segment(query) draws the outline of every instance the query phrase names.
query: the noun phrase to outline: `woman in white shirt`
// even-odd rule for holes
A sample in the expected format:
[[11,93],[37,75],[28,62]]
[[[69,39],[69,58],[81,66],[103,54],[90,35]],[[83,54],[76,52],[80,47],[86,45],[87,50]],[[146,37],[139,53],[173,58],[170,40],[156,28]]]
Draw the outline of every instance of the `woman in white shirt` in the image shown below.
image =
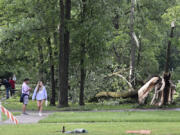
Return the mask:
[[42,112],[43,106],[44,101],[47,100],[47,92],[45,86],[44,86],[42,81],[39,81],[36,88],[35,88],[32,98],[32,100],[36,100],[35,99],[37,100],[37,105],[39,113],[39,116],[42,116]]

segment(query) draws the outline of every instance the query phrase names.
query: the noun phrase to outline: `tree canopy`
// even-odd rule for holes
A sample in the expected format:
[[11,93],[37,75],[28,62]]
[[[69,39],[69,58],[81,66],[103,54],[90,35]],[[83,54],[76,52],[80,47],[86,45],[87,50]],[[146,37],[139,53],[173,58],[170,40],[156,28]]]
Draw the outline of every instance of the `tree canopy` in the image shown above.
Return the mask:
[[[29,77],[33,83],[40,79],[50,86],[52,92],[49,96],[54,99],[55,97],[60,99],[59,104],[67,106],[69,98],[72,102],[79,102],[80,105],[84,105],[84,101],[95,95],[98,91],[110,91],[114,92],[121,91],[129,91],[129,86],[125,80],[116,76],[108,76],[113,73],[118,72],[132,84],[134,89],[138,89],[147,80],[154,75],[160,75],[164,70],[166,59],[166,51],[169,39],[171,41],[170,71],[172,74],[172,78],[175,83],[179,80],[180,72],[180,3],[178,0],[174,1],[164,0],[153,0],[149,1],[145,0],[97,0],[76,0],[78,1],[64,0],[0,0],[0,66],[1,64],[0,73],[2,75],[6,72],[10,72],[16,74],[19,84],[25,77]],[[169,38],[171,21],[176,25],[173,39]],[[128,79],[132,71],[133,75]],[[52,100],[53,104],[55,104],[55,100]],[[64,96],[66,99],[61,100]],[[131,71],[132,65],[134,69]]]

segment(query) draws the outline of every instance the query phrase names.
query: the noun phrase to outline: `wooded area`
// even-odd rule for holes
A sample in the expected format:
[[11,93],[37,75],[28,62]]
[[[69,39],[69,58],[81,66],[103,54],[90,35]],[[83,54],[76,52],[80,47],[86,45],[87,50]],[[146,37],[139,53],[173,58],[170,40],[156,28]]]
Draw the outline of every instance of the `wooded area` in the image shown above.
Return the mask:
[[[111,93],[115,93],[115,98],[120,97],[139,97],[139,103],[144,104],[148,95],[151,95],[152,99],[150,104],[161,106],[165,104],[171,104],[173,101],[173,95],[175,91],[175,86],[180,78],[180,0],[171,1],[167,0],[85,0],[76,0],[78,1],[65,0],[0,0],[0,77],[8,76],[8,74],[15,74],[17,78],[17,83],[22,83],[24,78],[29,77],[32,84],[39,80],[43,80],[48,90],[48,96],[50,100],[50,104],[55,106],[58,100],[58,107],[67,107],[69,102],[76,103],[83,105],[90,99],[97,97],[98,93],[107,95]],[[154,88],[152,94],[149,93]],[[176,92],[180,92],[176,88]]]

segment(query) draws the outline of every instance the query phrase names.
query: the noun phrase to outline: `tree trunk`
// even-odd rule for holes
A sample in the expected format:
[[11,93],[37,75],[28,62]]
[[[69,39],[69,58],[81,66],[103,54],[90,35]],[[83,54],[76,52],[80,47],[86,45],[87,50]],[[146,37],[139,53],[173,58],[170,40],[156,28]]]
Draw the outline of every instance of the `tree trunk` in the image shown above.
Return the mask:
[[141,53],[142,47],[141,43],[141,39],[140,37],[139,42],[138,54],[137,59],[137,67],[139,67],[141,58]]
[[81,48],[81,55],[80,66],[81,70],[79,71],[81,71],[80,86],[80,90],[79,101],[79,105],[85,105],[84,100],[84,91],[85,79],[86,75],[85,66],[84,60],[85,56],[85,45],[86,44],[82,43]]
[[[62,0],[60,0],[60,31],[59,29],[60,35],[59,53],[59,92],[60,90],[59,97],[59,107],[67,107],[68,105],[68,73],[69,55],[69,32],[66,27],[66,31],[65,29],[65,16],[67,20],[68,13],[70,13],[70,6],[71,2],[70,0],[66,0],[66,4],[65,8],[67,8],[64,10],[64,1]],[[64,12],[65,10],[66,12],[66,16]]]
[[135,78],[134,80],[135,74],[134,75],[135,70],[135,57],[136,47],[133,36],[134,30],[134,14],[135,10],[134,12],[135,6],[135,0],[131,0],[131,9],[130,24],[130,29],[131,43],[130,58],[130,69],[129,76],[129,80],[132,84],[134,87],[135,83]]
[[[171,81],[171,75],[169,71],[170,69],[170,63],[171,49],[170,51],[171,45],[171,39],[173,38],[173,34],[175,26],[174,22],[172,22],[171,25],[170,40],[168,42],[167,50],[166,54],[166,58],[165,73],[163,74],[163,78],[159,79],[156,77],[153,78],[142,87],[141,88],[138,92],[139,100],[140,103],[144,103],[145,98],[147,97],[150,91],[154,87],[155,87],[155,91],[154,96],[151,102],[152,106],[154,104],[160,106],[168,104],[171,104],[173,99],[173,95],[174,93],[175,87]],[[155,83],[153,83],[154,79],[155,81]],[[163,81],[158,81],[161,80]],[[153,81],[151,81],[152,79]]]
[[49,60],[50,64],[49,62],[50,66],[50,72],[51,78],[50,76],[51,80],[51,94],[50,105],[55,106],[55,86],[54,73],[54,69],[53,54],[51,45],[51,41],[50,37],[48,37],[47,42],[48,47],[49,51],[48,50],[49,54]]
[[39,43],[38,42],[38,46],[39,60],[39,80],[45,81],[44,80],[44,71],[43,67],[44,63],[43,53],[41,44]]
[[[85,57],[85,43],[84,39],[82,39],[81,44],[81,51],[80,66],[80,75],[81,73],[80,80],[80,88],[79,101],[79,105],[85,105],[84,100],[84,92],[85,78],[86,76],[85,65],[84,61]],[[86,9],[86,0],[82,0],[82,8],[81,19],[81,23],[83,23],[85,19]]]
[[170,36],[170,41],[169,39],[166,53],[166,61],[165,70],[164,77],[165,81],[164,96],[164,104],[167,104],[168,102],[169,96],[171,96],[171,91],[172,93],[171,88],[170,80],[171,76],[171,75],[169,71],[170,69],[170,63],[171,49],[171,39],[172,39],[174,35],[173,36],[175,26],[174,23],[173,21],[171,24],[171,30],[169,38]]
[[166,53],[166,62],[165,69],[165,73],[168,73],[170,68],[170,61],[171,51],[170,53],[171,47],[171,39],[173,38],[173,34],[175,26],[171,26],[171,28],[170,37],[169,35],[170,39],[168,42],[168,45]]

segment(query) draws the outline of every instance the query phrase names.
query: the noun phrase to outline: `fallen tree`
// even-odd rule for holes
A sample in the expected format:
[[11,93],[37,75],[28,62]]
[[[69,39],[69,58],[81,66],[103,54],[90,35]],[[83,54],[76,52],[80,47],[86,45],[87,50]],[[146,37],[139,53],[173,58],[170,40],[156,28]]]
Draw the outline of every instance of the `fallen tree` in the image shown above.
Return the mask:
[[88,100],[88,102],[97,102],[106,100],[111,99],[118,99],[120,98],[127,99],[131,98],[129,99],[135,99],[131,101],[133,102],[136,101],[137,101],[138,97],[138,93],[137,91],[133,91],[119,92],[113,92],[103,91],[96,94],[96,95]]
[[103,91],[105,92],[100,92],[95,95],[96,98],[137,98],[138,94],[137,95],[137,91],[133,91],[119,92],[107,92]]
[[151,91],[154,90],[154,94],[150,104],[153,105],[161,106],[165,104],[171,104],[173,101],[173,95],[175,92],[175,86],[172,82],[171,80],[170,82],[170,76],[172,75],[164,73],[163,77],[154,77],[152,78],[146,83],[138,90],[138,99],[140,104],[144,104],[146,99]]
[[156,105],[160,106],[168,104],[171,104],[173,101],[173,95],[175,92],[175,85],[172,83],[171,78],[171,73],[169,71],[170,67],[170,63],[171,47],[171,39],[173,38],[173,34],[175,26],[175,22],[173,20],[171,24],[171,28],[170,37],[169,35],[170,41],[169,39],[166,53],[166,56],[165,71],[162,77],[155,77],[151,78],[148,82],[139,89],[138,94],[138,99],[140,104],[144,104],[145,100],[148,96],[149,94],[152,90],[154,87],[154,95],[151,101],[151,105]]

